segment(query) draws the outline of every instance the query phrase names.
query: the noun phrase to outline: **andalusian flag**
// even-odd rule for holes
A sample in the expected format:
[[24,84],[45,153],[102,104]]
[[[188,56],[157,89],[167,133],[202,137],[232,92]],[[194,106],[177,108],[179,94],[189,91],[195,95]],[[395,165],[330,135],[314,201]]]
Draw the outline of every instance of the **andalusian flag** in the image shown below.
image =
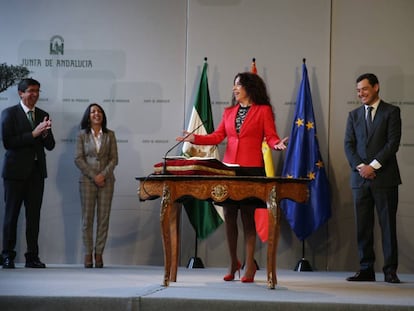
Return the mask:
[[[208,69],[207,59],[205,59],[198,90],[187,129],[190,132],[199,127],[195,133],[198,134],[207,134],[212,133],[214,130],[207,75],[207,67]],[[216,230],[219,225],[223,223],[223,217],[221,217],[212,203],[202,200],[193,199],[185,201],[184,206],[190,221],[196,232],[197,238],[204,239],[214,231]],[[219,155],[217,146],[208,146],[194,145],[188,142],[184,142],[182,152],[187,157],[213,157],[218,159]]]
[[[268,213],[267,209],[257,208],[255,211],[255,218],[256,230],[259,237],[263,242],[266,242],[268,238]],[[275,175],[273,160],[272,156],[272,152],[266,141],[263,141],[262,146],[262,150],[264,161],[266,176],[269,177],[274,177]],[[257,74],[257,70],[255,58],[253,58],[251,66],[251,72]]]

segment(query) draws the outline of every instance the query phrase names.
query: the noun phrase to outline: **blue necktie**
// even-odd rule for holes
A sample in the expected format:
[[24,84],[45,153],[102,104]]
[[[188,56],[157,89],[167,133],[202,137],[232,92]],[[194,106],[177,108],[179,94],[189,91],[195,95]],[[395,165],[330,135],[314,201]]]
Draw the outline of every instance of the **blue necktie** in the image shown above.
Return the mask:
[[372,113],[373,107],[369,106],[368,108],[367,106],[366,122],[367,132],[369,133],[372,127]]

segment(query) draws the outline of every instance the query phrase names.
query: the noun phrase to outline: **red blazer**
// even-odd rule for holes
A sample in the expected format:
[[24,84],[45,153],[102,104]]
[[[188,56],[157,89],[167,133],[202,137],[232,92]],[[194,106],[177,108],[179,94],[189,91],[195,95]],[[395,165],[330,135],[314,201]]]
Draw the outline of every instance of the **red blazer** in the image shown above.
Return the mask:
[[239,104],[225,109],[222,119],[218,127],[213,133],[205,135],[195,135],[194,144],[203,145],[216,145],[220,143],[227,137],[227,143],[226,150],[224,155],[223,162],[231,164],[239,164],[240,166],[255,167],[263,167],[264,165],[262,150],[262,143],[265,138],[271,149],[281,141],[276,131],[275,122],[272,107],[267,105],[257,105],[253,104],[249,110],[238,135],[235,126],[235,120],[239,106]]

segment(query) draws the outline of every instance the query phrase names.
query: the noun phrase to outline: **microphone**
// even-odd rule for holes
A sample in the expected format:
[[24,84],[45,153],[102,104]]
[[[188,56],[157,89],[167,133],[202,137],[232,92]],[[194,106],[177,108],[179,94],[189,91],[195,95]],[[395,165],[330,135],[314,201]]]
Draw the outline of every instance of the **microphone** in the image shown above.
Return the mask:
[[171,147],[165,154],[163,158],[164,159],[163,164],[162,174],[165,175],[169,174],[167,172],[166,158],[169,152],[170,152],[175,148],[181,143],[185,141],[186,138],[193,134],[207,122],[205,121],[201,121],[203,122],[186,135],[183,138],[183,139],[178,142]]

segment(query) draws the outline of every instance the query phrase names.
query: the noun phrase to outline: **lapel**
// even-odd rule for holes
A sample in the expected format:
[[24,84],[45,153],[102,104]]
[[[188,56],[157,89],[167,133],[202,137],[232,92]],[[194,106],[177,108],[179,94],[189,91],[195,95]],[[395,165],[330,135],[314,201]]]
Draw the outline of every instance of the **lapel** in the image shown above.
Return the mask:
[[373,121],[372,127],[373,131],[376,129],[381,122],[382,119],[384,115],[384,106],[385,106],[381,100],[379,104],[377,107],[377,108]]
[[[18,116],[21,120],[25,120],[24,123],[26,128],[29,128],[27,129],[32,130],[32,126],[29,120],[27,115],[24,110],[19,103],[18,106],[19,107],[18,112],[19,110]],[[35,119],[34,122],[36,128],[37,123],[38,124]],[[35,118],[37,114],[35,112]]]
[[96,157],[98,156],[98,151],[97,153],[96,145],[93,134],[92,130],[92,128],[90,133],[86,133],[86,130],[83,134],[85,143],[85,147],[87,150],[87,156]]
[[[227,117],[227,121],[228,119],[230,123],[230,131],[231,131],[233,135],[237,136],[238,135],[236,131],[235,121],[238,110],[238,105],[240,104],[238,104],[233,107],[227,109],[230,109],[229,113]],[[228,127],[227,125],[226,127]]]
[[106,132],[105,134],[103,131],[101,141],[101,145],[98,153],[96,154],[100,155],[104,153],[105,152],[104,150],[106,149],[108,136]]
[[381,120],[383,117],[383,109],[384,105],[380,104],[383,102],[381,100],[379,104],[377,107],[372,124],[371,130],[367,134],[367,141],[369,141],[372,136],[375,132],[376,129],[381,122]]
[[356,133],[357,137],[363,141],[367,141],[368,134],[367,131],[365,114],[366,114],[364,105],[360,106],[355,112],[355,125]]
[[40,114],[37,108],[35,106],[33,110],[34,112],[34,127],[35,127],[40,123],[39,116],[40,118],[39,114]]

